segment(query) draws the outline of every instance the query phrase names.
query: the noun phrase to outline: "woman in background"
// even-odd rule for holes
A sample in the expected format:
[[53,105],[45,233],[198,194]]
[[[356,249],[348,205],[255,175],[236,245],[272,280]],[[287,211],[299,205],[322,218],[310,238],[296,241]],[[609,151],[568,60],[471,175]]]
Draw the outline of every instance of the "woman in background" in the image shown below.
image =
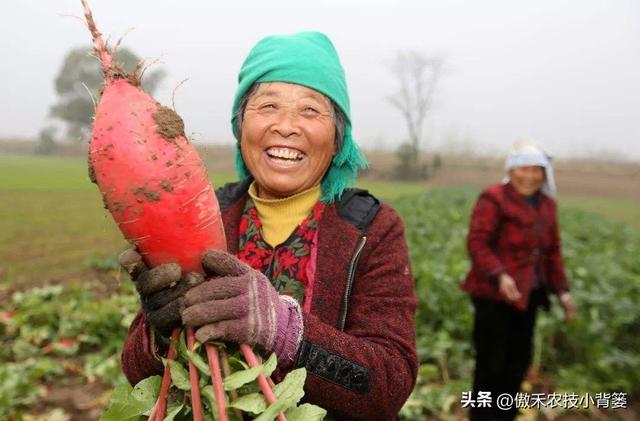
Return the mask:
[[549,308],[549,293],[556,294],[568,320],[576,315],[576,306],[570,294],[562,259],[555,201],[555,185],[550,157],[539,147],[529,142],[520,142],[515,144],[506,161],[507,176],[505,183],[492,186],[482,192],[473,210],[467,241],[472,267],[462,287],[471,296],[475,310],[473,336],[476,352],[476,364],[473,387],[473,398],[477,400],[478,392],[491,392],[491,408],[471,408],[470,420],[512,420],[517,414],[517,409],[501,410],[496,407],[496,398],[503,393],[515,397],[530,365],[532,353],[532,339],[538,307]]

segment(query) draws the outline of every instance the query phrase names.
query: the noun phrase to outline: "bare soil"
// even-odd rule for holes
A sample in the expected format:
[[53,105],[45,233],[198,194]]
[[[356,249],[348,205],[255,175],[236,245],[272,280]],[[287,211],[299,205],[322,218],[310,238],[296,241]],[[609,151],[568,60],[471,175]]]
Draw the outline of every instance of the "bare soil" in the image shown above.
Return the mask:
[[92,383],[88,383],[81,377],[68,377],[49,386],[47,395],[39,401],[33,409],[33,414],[37,414],[36,419],[46,419],[49,412],[56,408],[61,408],[69,417],[69,421],[91,421],[98,420],[103,411],[111,392],[111,388],[97,382]]
[[[586,171],[576,171],[559,165],[555,171],[556,183],[561,194],[565,194],[588,196],[611,197],[625,198],[640,201],[640,173],[630,168],[627,174],[601,173]],[[428,183],[434,186],[468,185],[481,188],[500,182],[505,175],[503,170],[496,168],[481,169],[465,167],[444,167]]]

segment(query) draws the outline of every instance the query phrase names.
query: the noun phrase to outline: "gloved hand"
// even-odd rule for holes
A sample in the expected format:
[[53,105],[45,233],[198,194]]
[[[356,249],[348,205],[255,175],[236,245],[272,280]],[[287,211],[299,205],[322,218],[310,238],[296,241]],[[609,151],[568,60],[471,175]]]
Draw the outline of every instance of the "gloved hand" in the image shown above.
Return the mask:
[[204,275],[192,272],[182,276],[180,265],[173,263],[165,264],[149,269],[144,262],[141,255],[133,249],[128,249],[118,256],[119,263],[130,275],[140,296],[142,308],[149,323],[164,337],[170,336],[173,329],[181,324],[181,312],[184,308],[184,295],[191,288],[204,282]]
[[302,337],[303,323],[299,304],[293,298],[279,295],[268,279],[260,272],[255,270],[229,253],[217,250],[208,250],[203,256],[203,268],[210,279],[187,292],[184,303],[186,307],[182,313],[183,324],[196,328],[195,337],[201,342],[212,340],[221,340],[260,346],[266,351],[276,353],[280,367],[287,368],[295,362],[299,345]]

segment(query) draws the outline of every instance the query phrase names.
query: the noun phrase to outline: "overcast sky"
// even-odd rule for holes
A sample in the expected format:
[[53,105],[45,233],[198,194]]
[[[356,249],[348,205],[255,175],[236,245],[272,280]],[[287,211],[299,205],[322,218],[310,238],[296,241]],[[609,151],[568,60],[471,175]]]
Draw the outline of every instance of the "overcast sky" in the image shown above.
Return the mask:
[[[198,141],[225,143],[233,141],[228,122],[238,69],[252,45],[268,34],[315,30],[326,32],[336,45],[347,74],[356,139],[365,147],[389,147],[407,138],[401,115],[384,99],[396,89],[396,83],[386,65],[399,50],[413,50],[429,54],[446,54],[446,72],[438,87],[436,101],[425,135],[426,146],[504,153],[516,137],[532,137],[559,156],[593,154],[616,154],[640,161],[640,0],[435,1],[233,1],[93,0],[91,4],[100,30],[115,39],[133,27],[123,43],[144,58],[160,58],[168,74],[156,98],[169,105],[173,88],[183,79],[190,78],[176,93],[176,108]],[[80,0],[44,0],[36,1],[5,1],[0,8],[0,137],[33,137],[45,123],[49,108],[56,98],[52,83],[69,48],[89,43],[90,34],[80,21],[62,14],[81,14]]]

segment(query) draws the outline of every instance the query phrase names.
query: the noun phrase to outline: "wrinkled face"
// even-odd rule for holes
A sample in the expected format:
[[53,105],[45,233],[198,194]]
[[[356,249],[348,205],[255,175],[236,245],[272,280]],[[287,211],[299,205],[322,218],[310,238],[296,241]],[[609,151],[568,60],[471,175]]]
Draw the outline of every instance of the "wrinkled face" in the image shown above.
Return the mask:
[[518,193],[524,196],[530,196],[534,194],[543,187],[545,180],[545,172],[543,167],[539,166],[526,166],[513,169],[510,172],[511,183]]
[[323,95],[309,88],[299,85],[281,82],[261,83],[255,92],[249,97],[242,121],[241,136],[241,152],[245,163],[257,184],[259,196],[267,199],[284,198],[318,185],[329,167],[334,153],[335,126],[330,101]]

